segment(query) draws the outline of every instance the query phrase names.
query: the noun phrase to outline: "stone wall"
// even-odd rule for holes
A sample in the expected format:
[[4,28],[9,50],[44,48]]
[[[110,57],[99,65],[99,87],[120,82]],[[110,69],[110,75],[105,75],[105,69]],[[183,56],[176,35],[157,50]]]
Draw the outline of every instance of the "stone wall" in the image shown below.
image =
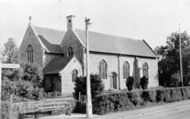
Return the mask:
[[74,92],[74,82],[72,80],[72,71],[75,69],[79,70],[78,71],[78,76],[81,76],[82,74],[82,67],[80,62],[79,62],[74,56],[71,60],[60,73],[61,77],[62,91],[61,90],[62,94],[69,94]]
[[31,26],[29,25],[25,34],[19,50],[19,59],[20,63],[23,62],[28,62],[27,59],[27,55],[26,51],[29,44],[30,45],[33,47],[33,62],[36,64],[38,65],[36,66],[43,67],[43,48],[42,48],[40,43],[36,36],[35,35],[34,31],[33,31]]
[[[108,67],[107,74],[108,72],[108,76],[107,79],[102,79],[104,83],[105,87],[105,90],[107,90],[111,88],[111,74],[112,72],[116,72],[118,76],[117,77],[117,85],[118,89],[124,89],[126,88],[126,84],[125,83],[126,79],[123,79],[123,65],[126,60],[129,63],[130,67],[130,76],[133,76],[133,65],[135,57],[125,56],[116,55],[104,54],[91,53],[90,56],[90,72],[93,74],[99,74],[99,64],[102,59],[104,59],[106,62]],[[148,64],[149,68],[149,82],[148,87],[154,87],[158,86],[158,66],[157,61],[156,59],[146,58],[137,58],[139,62],[140,73],[141,77],[143,76],[142,71],[142,67],[145,62]]]
[[[107,74],[107,79],[102,79],[105,87],[105,91],[106,90],[110,89],[111,82],[110,78],[112,77],[110,76],[112,72],[116,72],[118,75],[118,60],[117,56],[112,55],[98,54],[90,54],[90,72],[93,74],[99,74],[99,63],[102,59],[106,61],[108,67],[107,72],[108,76]],[[117,83],[118,85],[119,87],[119,82]]]
[[72,30],[67,30],[66,34],[65,35],[61,44],[61,46],[63,49],[65,56],[68,56],[68,48],[71,47],[73,48],[74,55],[79,59],[80,63],[84,64],[83,63],[83,46],[76,35]]

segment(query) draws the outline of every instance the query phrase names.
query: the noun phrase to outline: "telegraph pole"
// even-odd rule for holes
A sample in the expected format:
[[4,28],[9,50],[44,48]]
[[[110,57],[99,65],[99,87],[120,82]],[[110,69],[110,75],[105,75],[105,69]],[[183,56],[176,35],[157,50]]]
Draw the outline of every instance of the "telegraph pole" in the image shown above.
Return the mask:
[[89,62],[89,48],[88,33],[88,27],[91,23],[90,24],[90,20],[89,18],[85,18],[85,29],[86,35],[85,33],[86,37],[86,75],[87,81],[86,79],[87,83],[87,101],[86,106],[87,118],[93,117],[92,116],[92,107],[91,92],[91,88],[90,77]]
[[180,27],[180,23],[179,25],[179,41],[180,55],[180,70],[181,78],[182,86],[184,86],[183,81],[183,66],[182,57],[182,53],[181,40]]

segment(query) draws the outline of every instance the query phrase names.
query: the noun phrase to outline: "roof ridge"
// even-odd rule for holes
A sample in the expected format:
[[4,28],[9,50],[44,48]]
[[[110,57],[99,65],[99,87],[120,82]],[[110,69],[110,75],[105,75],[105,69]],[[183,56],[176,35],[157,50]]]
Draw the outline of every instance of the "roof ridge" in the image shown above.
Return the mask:
[[[137,39],[136,39],[124,36],[116,35],[111,34],[107,33],[100,32],[96,31],[89,31],[89,32],[98,34],[105,35],[113,37],[119,37],[124,39],[125,38],[129,40],[132,40],[141,41],[143,40]],[[65,32],[68,30],[64,30],[47,27],[39,26],[34,25],[34,27],[36,27],[44,29],[52,30],[61,32]],[[74,30],[78,30],[85,31],[84,29],[77,28]]]
[[[137,41],[143,41],[143,38],[142,40],[138,39],[131,38],[129,37],[116,35],[112,34],[99,32],[95,31],[89,31],[89,32],[98,34],[105,35],[112,37],[118,37],[124,39],[132,40]],[[82,29],[77,29],[75,30],[79,30],[86,31]]]
[[56,31],[65,32],[65,30],[58,29],[54,28],[47,27],[39,26],[34,25],[34,27],[40,28],[43,29],[53,30]]

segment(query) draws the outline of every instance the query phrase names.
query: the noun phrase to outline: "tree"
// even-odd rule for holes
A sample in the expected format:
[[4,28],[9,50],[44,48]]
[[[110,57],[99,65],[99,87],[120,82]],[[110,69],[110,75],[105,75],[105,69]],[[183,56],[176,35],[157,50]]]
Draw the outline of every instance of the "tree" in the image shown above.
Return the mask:
[[2,51],[2,55],[5,59],[6,60],[2,62],[7,63],[18,63],[18,49],[14,39],[13,38],[9,38],[8,40],[4,45],[4,50]]
[[[18,49],[14,39],[13,38],[9,38],[7,42],[4,44],[4,48],[2,52],[1,53],[2,56],[4,60],[3,59],[3,63],[18,63]],[[3,69],[2,72],[3,76],[2,74],[3,79],[7,78],[13,81],[13,80],[17,80],[18,78],[18,69]]]
[[140,79],[140,85],[143,90],[147,89],[148,87],[148,78],[144,76]]
[[[165,86],[170,86],[179,85],[181,81],[180,77],[176,74],[180,72],[180,66],[179,49],[179,34],[178,32],[174,32],[169,36],[167,37],[166,46],[162,46],[158,47],[155,48],[155,51],[157,54],[162,56],[162,58],[159,62],[159,81],[160,85]],[[188,72],[190,71],[189,67],[190,63],[190,36],[186,33],[188,32],[184,32],[180,34],[182,43],[182,47],[183,63],[183,75],[184,77],[188,76]],[[175,84],[174,82],[175,80]]]
[[130,76],[129,76],[125,82],[126,84],[126,88],[127,86],[128,91],[131,91],[133,87],[134,82],[134,78]]
[[[104,86],[102,81],[98,75],[90,75],[91,85],[91,90],[92,98],[95,98],[97,95],[102,93],[104,89]],[[82,95],[86,95],[86,77],[77,77],[77,79],[75,81],[75,86],[74,91],[75,89],[74,95],[75,99],[79,99],[79,91]]]
[[133,67],[133,71],[134,83],[134,88],[139,88],[140,86],[140,70],[138,65],[138,61],[136,57],[133,64],[134,69]]
[[[38,69],[36,65],[28,64],[23,64],[25,63],[21,64],[21,68],[19,69],[3,69],[2,75],[3,73],[2,90],[2,99],[5,100],[9,99],[10,95],[13,94],[14,94],[21,97],[32,99],[38,99],[38,94],[40,90],[41,84],[43,77],[42,72],[41,74],[41,69]],[[5,46],[3,51],[2,52],[2,56],[3,56],[5,60],[2,62],[7,63],[18,63],[18,49],[14,40],[15,39],[9,38],[7,42],[3,45]]]
[[[2,99],[9,99],[10,95],[14,93],[15,87],[15,83],[19,78],[19,73],[18,69],[3,69],[2,72]],[[17,63],[18,61],[18,49],[14,39],[13,38],[9,38],[7,42],[4,45],[4,50],[3,48],[1,52],[1,56],[2,56],[4,60],[3,59],[3,63]]]

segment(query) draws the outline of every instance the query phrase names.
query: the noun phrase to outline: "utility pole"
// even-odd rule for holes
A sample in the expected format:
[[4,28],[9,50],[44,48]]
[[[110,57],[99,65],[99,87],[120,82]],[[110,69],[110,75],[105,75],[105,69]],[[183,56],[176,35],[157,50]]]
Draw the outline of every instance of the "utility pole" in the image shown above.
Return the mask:
[[86,106],[87,118],[91,118],[92,116],[92,107],[91,92],[91,88],[90,77],[89,62],[89,48],[88,33],[88,27],[91,23],[90,24],[90,20],[89,18],[85,18],[85,29],[86,35],[85,33],[86,37],[86,76],[87,80],[86,78],[87,84],[86,82],[87,86],[87,101]]
[[184,86],[183,81],[183,65],[182,58],[183,60],[182,55],[182,53],[181,40],[180,27],[180,23],[179,25],[179,44],[180,52],[179,50],[180,54],[180,72],[181,76],[182,88]]

